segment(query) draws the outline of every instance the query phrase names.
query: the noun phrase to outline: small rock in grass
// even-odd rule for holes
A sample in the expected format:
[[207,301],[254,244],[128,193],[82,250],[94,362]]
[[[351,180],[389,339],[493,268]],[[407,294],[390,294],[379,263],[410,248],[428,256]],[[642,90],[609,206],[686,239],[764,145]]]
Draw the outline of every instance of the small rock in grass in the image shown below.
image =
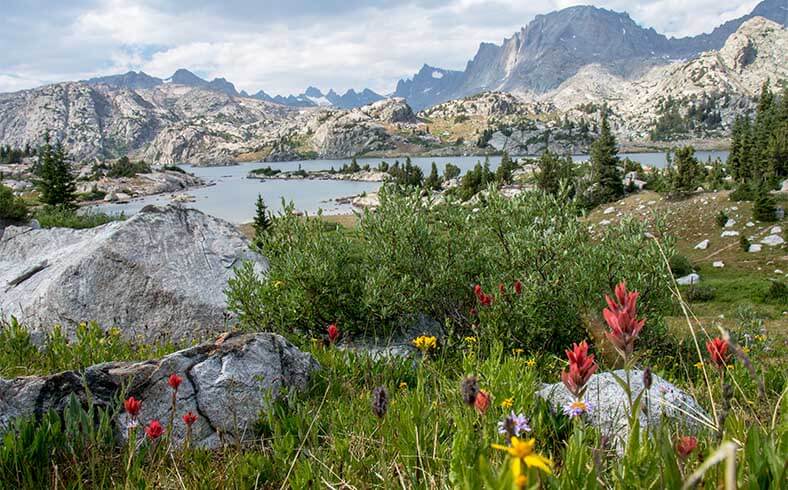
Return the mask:
[[748,227],[753,227],[756,225],[752,222],[750,221],[748,222],[747,222],[745,226]]
[[738,236],[739,234],[739,232],[734,230],[725,230],[721,235],[721,237],[731,237]]
[[610,224],[611,222],[611,221],[606,219],[599,222],[599,225],[605,226]]
[[736,221],[732,219],[728,219],[726,223],[724,225],[725,228],[731,228],[736,225]]
[[616,211],[614,207],[607,207],[603,212],[603,214],[610,214]]
[[778,235],[782,233],[782,228],[779,226],[773,226],[771,229],[770,233],[776,235]]
[[714,268],[724,268],[724,262],[722,261],[716,261],[712,264]]
[[710,242],[707,238],[699,243],[694,247],[697,250],[706,250],[708,247]]
[[691,274],[681,277],[676,280],[677,284],[682,285],[687,285],[696,284],[700,282],[700,278],[699,274],[695,273],[691,273]]
[[785,273],[780,269],[775,269],[774,273],[777,274],[783,275],[781,274]]
[[781,236],[777,235],[770,235],[759,241],[763,244],[770,246],[776,246],[785,243],[784,239]]
[[748,250],[748,252],[752,253],[759,252],[762,250],[762,245],[758,244],[751,244]]

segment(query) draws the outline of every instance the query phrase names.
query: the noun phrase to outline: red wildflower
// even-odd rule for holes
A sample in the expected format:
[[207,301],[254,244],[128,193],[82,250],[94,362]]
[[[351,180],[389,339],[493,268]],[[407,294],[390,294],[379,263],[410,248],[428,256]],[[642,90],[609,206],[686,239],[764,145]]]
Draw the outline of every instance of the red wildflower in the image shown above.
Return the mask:
[[491,398],[490,394],[480,389],[476,395],[474,402],[474,406],[479,413],[483,414],[487,411],[490,405]]
[[730,354],[728,351],[729,346],[727,341],[721,338],[714,338],[706,342],[706,348],[710,355],[712,362],[718,367],[723,368],[728,362],[730,358]]
[[124,409],[132,418],[136,418],[140,411],[141,407],[141,401],[132,396],[124,401]]
[[522,284],[520,280],[516,280],[514,284],[514,288],[516,295],[520,295],[522,292]]
[[625,282],[620,282],[615,289],[615,301],[607,295],[605,296],[609,308],[604,308],[603,315],[612,332],[606,332],[606,336],[624,358],[628,359],[634,349],[634,342],[645,324],[645,319],[637,320],[637,300],[640,292],[634,291],[627,291]]
[[152,440],[156,439],[162,435],[164,431],[163,427],[158,420],[152,420],[145,428],[145,433],[148,438]]
[[678,439],[676,446],[676,450],[679,455],[681,459],[685,459],[694,451],[697,446],[697,441],[696,437],[690,436],[683,436]]
[[182,418],[185,424],[189,427],[195,423],[198,417],[192,412],[190,411],[188,412],[182,416]]
[[169,385],[173,390],[177,391],[179,386],[182,382],[182,377],[178,376],[178,375],[174,373],[169,376],[168,381],[167,381]]
[[335,324],[330,324],[327,329],[328,338],[330,343],[334,343],[338,340],[340,336],[340,332],[338,328]]
[[569,369],[561,374],[562,381],[568,390],[578,399],[582,398],[586,385],[597,369],[593,354],[588,355],[588,344],[584,341],[579,344],[573,344],[572,350],[565,350],[569,363]]
[[480,285],[477,284],[474,288],[474,293],[482,306],[490,306],[493,300],[492,296],[486,294],[483,290]]

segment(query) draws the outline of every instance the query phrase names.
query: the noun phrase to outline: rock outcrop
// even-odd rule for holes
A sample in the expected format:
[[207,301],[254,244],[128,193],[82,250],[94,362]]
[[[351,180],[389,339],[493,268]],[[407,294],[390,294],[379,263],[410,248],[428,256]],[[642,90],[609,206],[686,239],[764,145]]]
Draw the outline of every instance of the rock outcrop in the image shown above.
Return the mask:
[[[625,371],[620,370],[613,372],[604,372],[593,376],[586,387],[585,400],[593,406],[590,414],[583,415],[587,421],[596,427],[614,443],[620,451],[625,442],[623,438],[629,434],[629,408],[626,394],[613,375],[625,380]],[[692,396],[657,375],[652,375],[652,386],[642,399],[639,421],[641,428],[655,427],[662,423],[676,424],[684,430],[695,431],[701,427],[699,420],[709,421],[709,417]],[[559,409],[572,401],[572,396],[561,382],[545,386],[538,392],[539,396],[551,402]],[[630,387],[634,399],[644,390],[643,371],[633,369],[630,373]]]
[[96,321],[104,328],[119,327],[125,336],[151,339],[191,340],[225,330],[229,320],[224,291],[235,267],[245,260],[252,260],[261,275],[267,268],[266,259],[248,250],[248,242],[232,224],[197,211],[171,206],[148,206],[131,218],[85,230],[59,229],[34,229],[30,227],[8,227],[0,238],[0,311],[5,315],[14,315],[27,327],[47,329],[61,323],[68,331],[82,321]]
[[[189,411],[199,416],[192,428],[192,445],[214,448],[225,444],[239,442],[254,435],[253,426],[262,410],[283,391],[306,388],[310,374],[320,367],[311,355],[300,351],[279,335],[267,333],[238,335],[222,335],[219,339],[171,354],[161,359],[141,362],[111,362],[91,366],[83,372],[69,371],[45,377],[22,377],[11,380],[0,379],[0,431],[5,430],[19,417],[39,416],[50,410],[63,411],[72,396],[87,405],[88,395],[95,406],[115,408],[119,396],[133,396],[143,402],[138,421],[142,426],[155,419],[166,425],[169,420],[172,390],[166,380],[173,373],[184,378],[178,390],[176,414],[173,435],[176,444],[181,444],[187,434],[180,416]],[[114,421],[119,439],[126,437],[129,417],[123,412]]]

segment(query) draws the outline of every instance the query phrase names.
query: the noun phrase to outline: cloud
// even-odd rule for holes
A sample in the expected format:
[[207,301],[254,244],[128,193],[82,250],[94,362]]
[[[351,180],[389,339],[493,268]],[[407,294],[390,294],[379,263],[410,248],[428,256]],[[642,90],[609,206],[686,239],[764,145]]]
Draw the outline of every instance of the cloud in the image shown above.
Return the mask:
[[[383,93],[392,91],[398,79],[413,73],[424,63],[451,69],[463,69],[482,41],[499,43],[529,22],[537,14],[588,2],[565,0],[442,0],[420,1],[371,0],[300,0],[278,1],[226,0],[222,2],[203,0],[76,0],[67,2],[35,0],[10,0],[0,21],[0,45],[11,48],[0,51],[0,91],[9,91],[41,84],[141,69],[155,76],[168,77],[177,68],[186,67],[207,78],[222,76],[249,92],[265,89],[268,93],[296,93],[311,85],[340,90],[369,87]],[[628,13],[639,23],[670,35],[682,36],[708,31],[724,21],[748,13],[757,1],[741,3],[728,0],[647,0],[639,2],[620,0],[601,0],[596,5]]]

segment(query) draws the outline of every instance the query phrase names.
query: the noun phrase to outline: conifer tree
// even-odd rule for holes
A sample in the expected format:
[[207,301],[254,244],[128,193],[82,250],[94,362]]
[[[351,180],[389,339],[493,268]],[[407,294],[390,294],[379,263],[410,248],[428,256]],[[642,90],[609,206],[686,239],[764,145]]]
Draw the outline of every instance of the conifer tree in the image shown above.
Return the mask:
[[555,153],[546,150],[540,157],[538,164],[540,171],[536,177],[538,188],[549,194],[558,195],[563,185],[569,192],[571,197],[574,193],[574,165],[570,157],[560,157]]
[[756,194],[753,205],[753,218],[758,221],[767,222],[771,222],[776,220],[776,210],[774,200],[769,192],[769,187],[765,182],[761,182],[756,191]]
[[674,165],[674,172],[672,176],[672,190],[681,193],[693,192],[700,180],[700,165],[694,155],[695,150],[691,145],[677,149],[675,152]]
[[439,190],[441,186],[440,178],[438,172],[437,166],[435,162],[432,162],[430,174],[424,182],[424,187],[429,190]]
[[37,179],[36,184],[40,194],[40,201],[48,205],[71,209],[75,208],[76,192],[75,179],[71,171],[70,165],[66,159],[66,154],[62,144],[58,143],[53,146],[47,133],[43,146],[38,151],[39,159],[35,171]]
[[256,207],[255,217],[253,223],[253,227],[255,231],[255,241],[259,243],[263,233],[270,227],[272,223],[269,212],[262,197],[262,195],[258,194],[255,207]]
[[608,124],[607,108],[603,108],[600,126],[600,135],[590,147],[590,157],[593,179],[598,187],[594,197],[594,204],[613,201],[621,198],[624,194],[622,179],[618,168],[619,162],[617,154],[617,144]]

